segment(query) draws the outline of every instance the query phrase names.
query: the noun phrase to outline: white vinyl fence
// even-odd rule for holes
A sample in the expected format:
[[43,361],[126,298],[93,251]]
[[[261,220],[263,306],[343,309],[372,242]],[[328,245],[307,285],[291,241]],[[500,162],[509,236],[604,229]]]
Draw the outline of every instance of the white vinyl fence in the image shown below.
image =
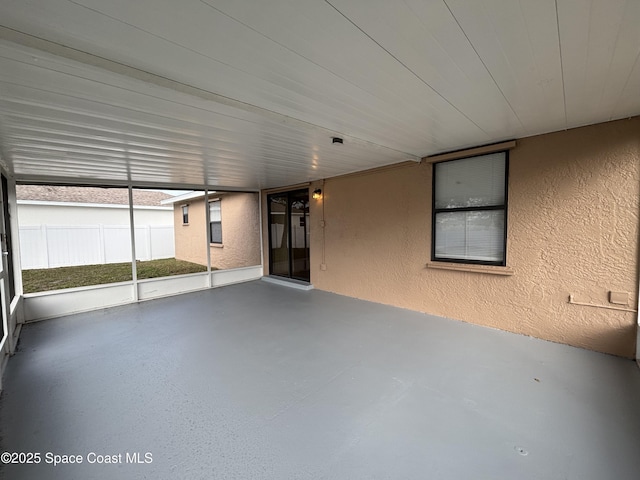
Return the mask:
[[[22,269],[52,268],[68,266],[131,262],[131,245],[129,225],[87,225],[79,226],[41,225],[39,226],[23,226],[19,228]],[[175,250],[173,225],[142,225],[135,227],[136,249],[136,259],[142,261],[175,257]]]

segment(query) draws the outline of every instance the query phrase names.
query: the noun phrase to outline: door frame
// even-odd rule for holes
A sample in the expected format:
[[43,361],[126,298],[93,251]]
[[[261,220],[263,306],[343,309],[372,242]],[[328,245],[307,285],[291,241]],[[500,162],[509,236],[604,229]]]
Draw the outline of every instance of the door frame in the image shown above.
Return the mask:
[[[305,193],[309,205],[310,194],[309,196],[309,188],[298,188],[292,190],[280,191],[267,194],[267,212],[268,246],[268,261],[269,275],[305,282],[310,282],[310,278],[301,278],[293,276],[293,260],[292,233],[291,210],[291,197],[295,194]],[[272,237],[271,220],[271,197],[276,196],[284,196],[285,194],[287,198],[286,213],[287,219],[287,230],[288,262],[289,266],[288,271],[288,275],[277,274],[273,273]],[[309,227],[308,222],[305,225],[305,247],[307,254],[306,260],[310,265],[310,242],[308,242],[306,232]],[[310,211],[308,211],[306,216],[310,216]]]
[[[18,317],[20,306],[16,300],[20,298],[21,291],[20,284],[20,278],[16,275],[17,271],[15,261],[18,254],[16,247],[15,208],[10,199],[15,199],[15,184],[5,172],[4,169],[0,169],[2,180],[0,184],[0,202],[2,206],[0,210],[0,254],[1,258],[0,277],[0,307],[2,311],[2,335],[0,339],[0,351],[7,355],[12,355],[15,350],[20,324]],[[0,362],[0,375],[1,375],[6,359],[2,358]]]

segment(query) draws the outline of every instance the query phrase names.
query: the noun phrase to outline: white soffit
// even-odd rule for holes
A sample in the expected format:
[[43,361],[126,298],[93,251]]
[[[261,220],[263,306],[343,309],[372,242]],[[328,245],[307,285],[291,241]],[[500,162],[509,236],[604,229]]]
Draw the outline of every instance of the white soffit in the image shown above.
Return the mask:
[[[187,185],[257,189],[299,183],[468,147],[548,132],[640,114],[640,0],[407,0],[398,3],[381,0],[271,0],[188,0],[159,2],[154,0],[0,0],[0,103],[0,156],[18,179],[51,178]],[[331,145],[333,135],[346,138],[343,146]],[[60,45],[77,50],[78,55],[60,53]]]

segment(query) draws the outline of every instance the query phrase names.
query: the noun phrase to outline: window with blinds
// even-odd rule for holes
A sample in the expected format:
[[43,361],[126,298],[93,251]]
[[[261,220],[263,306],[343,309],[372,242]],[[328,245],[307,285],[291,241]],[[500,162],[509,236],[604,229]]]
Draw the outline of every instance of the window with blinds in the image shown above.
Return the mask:
[[434,164],[433,181],[432,260],[437,261],[494,265],[506,265],[506,228],[508,151],[494,153]]
[[220,200],[214,200],[209,203],[209,209],[210,221],[209,225],[210,243],[222,244],[222,237],[221,204]]

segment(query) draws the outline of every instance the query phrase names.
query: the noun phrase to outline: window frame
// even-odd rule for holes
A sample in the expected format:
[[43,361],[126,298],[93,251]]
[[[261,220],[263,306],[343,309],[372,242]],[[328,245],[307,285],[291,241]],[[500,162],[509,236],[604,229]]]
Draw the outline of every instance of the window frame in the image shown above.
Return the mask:
[[[207,203],[207,207],[209,211],[209,218],[208,231],[209,241],[210,245],[214,245],[218,246],[223,245],[222,222],[222,205],[221,198],[216,198],[214,199],[209,199]],[[219,203],[220,209],[220,220],[215,222],[211,220],[211,203]],[[218,223],[220,226],[220,241],[213,241],[213,237],[211,227],[213,223]]]
[[[457,157],[453,159],[432,163],[432,199],[431,252],[431,261],[434,262],[454,263],[459,264],[496,266],[507,267],[508,199],[509,167],[509,149],[499,150],[486,152],[464,156]],[[436,176],[437,165],[447,163],[493,155],[499,153],[504,153],[505,166],[504,179],[504,203],[500,205],[494,205],[465,207],[443,208],[436,208]],[[436,256],[436,214],[441,213],[466,212],[473,212],[476,211],[504,211],[503,248],[502,260],[492,261],[472,259],[465,259]]]
[[189,204],[182,204],[181,207],[182,225],[189,225]]

